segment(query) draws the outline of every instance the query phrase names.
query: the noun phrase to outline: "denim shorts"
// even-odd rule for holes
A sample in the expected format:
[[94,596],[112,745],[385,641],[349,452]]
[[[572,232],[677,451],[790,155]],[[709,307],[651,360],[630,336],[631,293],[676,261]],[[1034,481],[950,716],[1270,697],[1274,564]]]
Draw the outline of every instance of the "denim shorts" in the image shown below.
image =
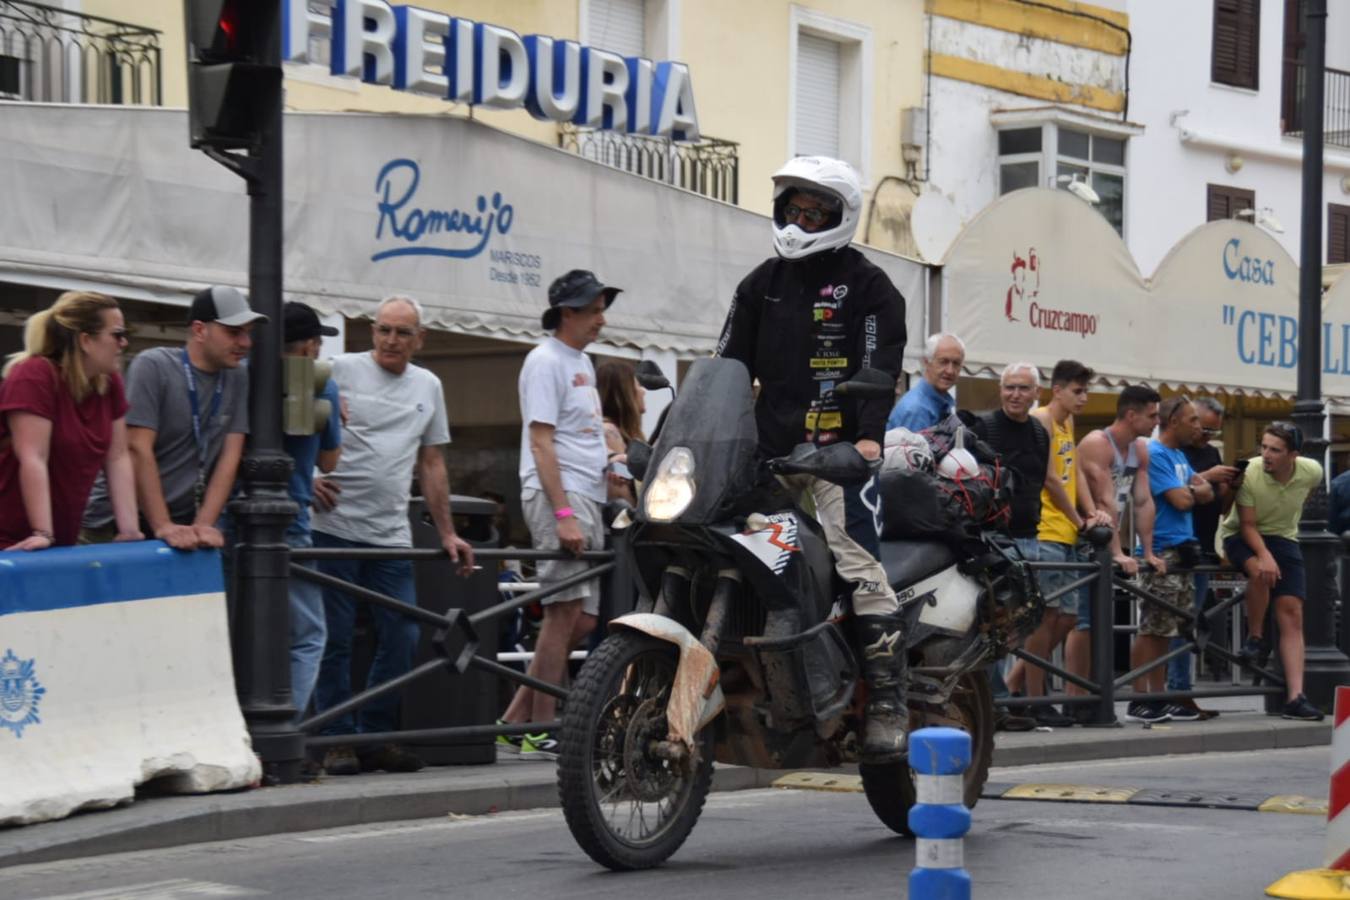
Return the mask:
[[[1051,593],[1090,574],[1086,571],[1042,569],[1037,572],[1042,595],[1047,597],[1046,606],[1068,616],[1090,615],[1090,590],[1085,586],[1052,599],[1048,598]],[[1039,546],[1039,561],[1043,563],[1072,562],[1087,561],[1077,550],[1074,545],[1051,541],[1040,541]]]
[[[1270,593],[1270,597],[1293,596],[1302,601],[1306,599],[1306,580],[1305,567],[1300,545],[1295,541],[1276,536],[1262,535],[1263,542],[1279,567],[1280,575]],[[1237,569],[1245,571],[1245,562],[1256,556],[1239,533],[1230,537],[1224,543],[1225,554]]]

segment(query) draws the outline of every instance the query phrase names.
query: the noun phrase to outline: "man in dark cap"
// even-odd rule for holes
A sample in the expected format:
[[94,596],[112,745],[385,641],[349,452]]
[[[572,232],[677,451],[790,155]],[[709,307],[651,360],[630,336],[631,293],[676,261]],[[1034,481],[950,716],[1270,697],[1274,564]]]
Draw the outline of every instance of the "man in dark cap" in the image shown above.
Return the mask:
[[[284,447],[294,463],[288,486],[289,496],[298,504],[298,513],[286,532],[287,543],[293,548],[312,547],[310,507],[313,497],[314,469],[327,474],[336,468],[341,452],[340,398],[336,381],[329,377],[315,397],[328,401],[328,415],[313,434],[284,436]],[[292,697],[301,719],[312,696],[326,644],[327,632],[322,589],[315,583],[292,577],[289,581]],[[323,325],[315,311],[303,302],[286,302],[283,308],[284,355],[313,359],[318,359],[323,337],[335,337],[340,333],[336,327]]]
[[[267,318],[251,309],[243,293],[229,286],[212,286],[193,296],[188,315],[189,338],[183,348],[157,347],[138,354],[128,369],[126,384],[130,408],[126,420],[138,503],[144,522],[142,530],[177,549],[224,546],[218,523],[233,486],[248,430],[248,372],[242,365],[251,348],[253,324]],[[84,540],[112,539],[107,529],[113,518],[105,479],[99,477],[83,518]]]
[[[583,350],[596,339],[605,323],[604,313],[621,289],[605,286],[588,270],[573,270],[553,281],[548,292],[549,308],[542,314],[541,325],[554,333],[528,354],[517,382],[523,421],[520,460],[523,511],[536,549],[555,550],[560,547],[574,554],[603,546],[604,532],[601,508],[606,499],[605,467],[607,460],[602,411],[593,365]],[[528,674],[551,683],[561,683],[569,654],[595,627],[600,597],[599,580],[578,585],[544,600],[544,619]],[[556,699],[550,695],[521,686],[503,716],[503,723],[548,722],[556,718]],[[556,759],[559,748],[556,734],[540,733],[517,737],[499,736],[498,748],[524,757]],[[551,561],[540,564],[537,580],[544,586],[583,572],[587,565],[579,561]]]

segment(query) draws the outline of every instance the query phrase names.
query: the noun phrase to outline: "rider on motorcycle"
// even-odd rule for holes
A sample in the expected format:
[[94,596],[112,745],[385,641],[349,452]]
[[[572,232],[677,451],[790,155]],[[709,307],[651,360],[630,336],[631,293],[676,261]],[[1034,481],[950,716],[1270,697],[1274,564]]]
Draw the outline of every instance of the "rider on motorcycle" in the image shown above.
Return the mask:
[[[890,402],[883,399],[854,400],[826,394],[866,366],[897,376],[906,339],[904,300],[884,272],[850,246],[863,204],[858,174],[848,163],[824,157],[799,157],[789,161],[773,175],[773,242],[777,255],[760,264],[737,287],[718,346],[718,355],[742,362],[760,385],[755,409],[761,456],[783,457],[817,430],[819,444],[850,440],[866,459],[879,459]],[[797,475],[784,480],[800,497],[811,496],[841,579],[853,585],[854,639],[868,687],[862,755],[867,762],[893,761],[905,753],[908,715],[905,699],[905,657],[897,601],[879,561],[847,533],[844,488],[814,477]]]

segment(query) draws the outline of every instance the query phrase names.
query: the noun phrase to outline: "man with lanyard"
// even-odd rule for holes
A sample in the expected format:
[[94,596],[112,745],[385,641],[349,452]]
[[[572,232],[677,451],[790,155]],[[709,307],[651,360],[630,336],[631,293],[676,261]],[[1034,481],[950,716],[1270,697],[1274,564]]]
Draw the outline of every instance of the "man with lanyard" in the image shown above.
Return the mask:
[[[883,272],[850,245],[863,203],[858,175],[846,162],[822,157],[800,157],[787,162],[774,176],[774,245],[777,255],[761,264],[738,285],[718,346],[718,355],[742,362],[760,386],[755,409],[762,456],[783,456],[817,431],[820,444],[850,440],[867,459],[879,459],[889,401],[883,400],[852,401],[829,393],[865,366],[896,376],[905,339],[904,300]],[[862,755],[866,762],[895,761],[905,752],[908,717],[904,694],[905,664],[897,601],[880,563],[846,529],[845,490],[822,480],[796,475],[787,486],[813,501],[841,578],[853,586],[854,634],[868,687]]]
[[[181,348],[156,347],[138,354],[129,367],[126,380],[130,408],[127,417],[129,451],[132,459],[139,507],[144,520],[143,531],[179,549],[224,546],[218,523],[233,486],[248,430],[248,374],[244,362],[251,348],[253,324],[266,318],[252,310],[242,293],[232,287],[214,286],[196,294],[189,308],[187,344]],[[82,538],[91,541],[111,540],[112,513],[105,483],[100,475],[84,514]]]
[[1266,427],[1261,435],[1260,456],[1249,459],[1236,492],[1236,502],[1221,524],[1219,534],[1226,557],[1249,577],[1246,600],[1249,635],[1240,655],[1245,661],[1263,657],[1266,612],[1273,596],[1279,635],[1279,647],[1288,698],[1281,715],[1287,719],[1321,721],[1324,715],[1303,694],[1305,650],[1302,608],[1307,593],[1305,567],[1298,539],[1298,527],[1305,501],[1323,477],[1323,466],[1315,459],[1300,457],[1304,434],[1294,423],[1277,421]]
[[[1153,550],[1153,532],[1155,509],[1148,478],[1149,458],[1147,440],[1158,423],[1159,393],[1146,385],[1128,385],[1118,397],[1115,422],[1105,428],[1091,432],[1080,441],[1078,448],[1079,464],[1094,502],[1114,524],[1110,545],[1114,561],[1128,577],[1138,574],[1138,561],[1128,550],[1137,536],[1145,564],[1162,572],[1166,567]],[[1081,605],[1075,630],[1066,638],[1066,664],[1069,671],[1086,678],[1090,675],[1092,604],[1090,600]],[[1090,707],[1086,705],[1066,707],[1067,714],[1081,722],[1090,718]],[[1067,689],[1070,694],[1084,695],[1085,690],[1069,682]],[[1127,508],[1134,528],[1125,527]],[[1122,531],[1130,535],[1122,542]]]

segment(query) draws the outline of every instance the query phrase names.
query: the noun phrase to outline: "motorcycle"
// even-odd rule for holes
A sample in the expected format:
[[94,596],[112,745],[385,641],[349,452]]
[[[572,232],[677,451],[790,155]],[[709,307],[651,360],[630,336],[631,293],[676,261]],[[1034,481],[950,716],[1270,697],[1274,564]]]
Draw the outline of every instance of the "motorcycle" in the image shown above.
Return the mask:
[[[866,799],[883,824],[904,836],[917,792],[906,760],[881,764],[859,761],[865,684],[850,640],[849,586],[839,581],[819,524],[798,507],[779,479],[803,473],[844,485],[863,484],[875,470],[851,444],[801,444],[786,457],[759,461],[750,379],[738,361],[714,358],[696,361],[663,419],[653,448],[636,441],[629,446],[629,467],[644,483],[637,508],[622,512],[612,524],[638,584],[637,610],[610,622],[610,632],[582,666],[563,709],[559,774],[561,804],[571,833],[588,856],[612,870],[635,870],[660,865],[678,849],[695,825],[710,789],[713,762],[774,769],[829,768],[857,762]],[[987,777],[993,750],[994,710],[985,667],[1033,629],[1043,606],[1035,581],[1008,540],[977,532],[967,541],[885,541],[879,556],[901,605],[909,667],[910,729],[936,724],[960,728],[971,734],[973,758],[965,777],[964,803],[974,807]],[[882,373],[865,370],[833,390],[845,398],[893,395],[893,381]],[[649,366],[638,374],[649,390],[669,383]]]

